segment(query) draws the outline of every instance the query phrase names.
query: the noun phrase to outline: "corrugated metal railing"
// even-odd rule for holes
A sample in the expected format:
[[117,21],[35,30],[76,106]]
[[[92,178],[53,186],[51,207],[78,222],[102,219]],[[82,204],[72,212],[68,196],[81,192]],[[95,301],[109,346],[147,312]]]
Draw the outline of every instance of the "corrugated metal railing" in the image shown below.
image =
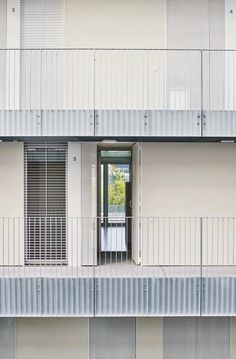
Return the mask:
[[236,315],[235,291],[236,287],[236,217],[228,218],[153,218],[140,218],[117,216],[105,218],[0,218],[0,315],[63,315],[82,316],[173,315]]
[[0,136],[18,135],[33,136],[45,135],[115,136],[236,136],[236,51],[216,50],[178,50],[156,49],[7,49],[0,51]]

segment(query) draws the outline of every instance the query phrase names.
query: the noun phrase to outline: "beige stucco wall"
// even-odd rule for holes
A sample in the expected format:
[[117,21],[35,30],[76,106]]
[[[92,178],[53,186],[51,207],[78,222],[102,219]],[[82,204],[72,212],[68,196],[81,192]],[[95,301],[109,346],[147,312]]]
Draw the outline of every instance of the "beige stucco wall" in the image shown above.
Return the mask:
[[66,19],[66,47],[144,47],[201,48],[208,48],[206,47],[219,48],[224,47],[225,37],[225,13],[224,8],[225,4],[224,0],[193,0],[123,0],[119,1],[115,0],[66,0]]
[[104,0],[66,0],[66,46],[71,47],[165,47],[165,1],[163,0]]
[[[7,1],[5,0],[0,0],[0,49],[2,48],[6,48],[7,46]],[[5,87],[4,74],[6,59],[6,55],[5,53],[1,51],[0,54],[0,70],[1,74],[0,89],[0,107],[2,107],[3,106],[4,98]]]
[[236,318],[231,318],[230,321],[231,325],[230,323],[230,359],[236,359]]
[[11,143],[13,142],[5,143],[0,143],[0,265],[23,265],[24,241],[24,222],[23,218],[24,214],[24,156],[23,143]]
[[5,0],[0,0],[0,48],[6,48],[7,42],[6,30],[7,22],[7,1]]
[[0,212],[0,217],[23,217],[24,213],[24,156],[23,143],[2,142],[0,145]]
[[[141,237],[142,245],[142,264],[147,265],[188,265],[199,266],[201,259],[204,265],[236,265],[236,254],[234,250],[234,220],[227,217],[235,217],[236,211],[236,144],[208,143],[142,143],[142,217],[164,217],[160,219],[143,219]],[[202,235],[202,258],[200,255],[201,237]],[[207,217],[202,219],[202,229],[199,217]],[[215,217],[226,217],[219,220]]]
[[51,359],[55,358],[60,359],[72,359],[77,358],[84,359],[88,359],[88,319],[84,318],[17,318],[16,323],[16,359]]
[[142,216],[235,216],[236,212],[236,148],[235,144],[225,144],[220,143],[216,144],[186,143],[143,143],[142,148]]
[[136,346],[137,359],[152,359],[154,358],[159,359],[163,359],[163,318],[137,318],[136,325],[137,330],[136,334],[137,342]]

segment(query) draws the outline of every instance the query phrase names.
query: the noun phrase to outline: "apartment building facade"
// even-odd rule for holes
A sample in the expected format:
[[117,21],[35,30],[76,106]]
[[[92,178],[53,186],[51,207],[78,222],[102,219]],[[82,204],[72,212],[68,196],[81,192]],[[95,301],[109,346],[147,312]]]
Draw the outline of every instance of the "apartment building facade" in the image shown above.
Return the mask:
[[236,194],[235,190],[236,176],[236,0],[0,0],[0,359],[61,358],[190,359],[220,358],[232,359],[236,357],[236,291]]

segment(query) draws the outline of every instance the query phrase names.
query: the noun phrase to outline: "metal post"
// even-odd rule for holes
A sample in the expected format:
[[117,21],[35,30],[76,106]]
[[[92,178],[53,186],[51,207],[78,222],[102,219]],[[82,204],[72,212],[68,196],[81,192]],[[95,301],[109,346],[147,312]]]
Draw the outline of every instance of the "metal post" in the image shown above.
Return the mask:
[[199,289],[200,293],[199,297],[200,301],[199,306],[199,311],[200,311],[199,315],[202,316],[203,298],[203,270],[202,266],[203,260],[202,261],[203,251],[203,219],[201,216],[200,221],[200,276]]

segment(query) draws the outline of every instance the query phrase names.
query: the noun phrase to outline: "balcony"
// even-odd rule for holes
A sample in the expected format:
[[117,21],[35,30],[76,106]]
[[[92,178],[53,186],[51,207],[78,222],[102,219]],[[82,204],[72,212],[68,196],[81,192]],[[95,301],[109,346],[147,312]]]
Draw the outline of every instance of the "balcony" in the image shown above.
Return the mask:
[[235,292],[236,286],[236,218],[166,218],[136,218],[132,217],[102,218],[0,218],[0,316],[165,316],[232,316],[236,314]]
[[24,49],[0,50],[0,137],[11,137],[59,136],[89,138],[119,137],[155,138],[160,137],[223,138],[236,137],[236,51],[214,50],[183,50],[123,49]]

